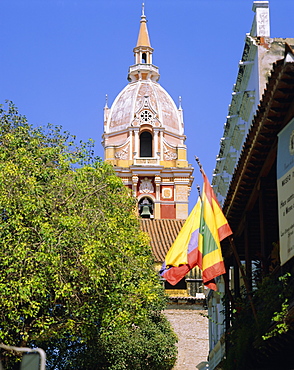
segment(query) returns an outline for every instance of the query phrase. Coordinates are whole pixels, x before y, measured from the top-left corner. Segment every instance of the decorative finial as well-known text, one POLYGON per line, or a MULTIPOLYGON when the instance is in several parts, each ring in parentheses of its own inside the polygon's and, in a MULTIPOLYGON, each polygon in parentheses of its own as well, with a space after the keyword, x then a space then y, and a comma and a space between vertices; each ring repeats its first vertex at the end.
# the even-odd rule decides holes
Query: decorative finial
POLYGON ((200 171, 202 173, 203 173, 203 169, 199 159, 199 157, 195 156, 195 159, 198 165, 199 165, 200 171))
POLYGON ((201 190, 199 185, 197 183, 197 187, 196 185, 198 192, 200 199, 201 197, 201 190))
POLYGON ((142 3, 142 16, 145 16, 144 11, 144 7, 145 7, 144 3, 142 3))
POLYGON ((179 109, 181 109, 182 108, 181 103, 182 103, 182 99, 180 95, 179 97, 179 109))
POLYGON ((106 93, 105 100, 105 108, 108 108, 108 96, 106 93))

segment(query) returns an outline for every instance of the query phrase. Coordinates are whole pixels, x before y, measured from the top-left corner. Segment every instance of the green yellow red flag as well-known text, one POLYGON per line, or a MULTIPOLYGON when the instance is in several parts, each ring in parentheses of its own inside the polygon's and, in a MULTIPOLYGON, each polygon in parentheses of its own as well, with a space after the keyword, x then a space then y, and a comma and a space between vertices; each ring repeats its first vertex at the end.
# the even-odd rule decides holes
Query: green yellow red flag
POLYGON ((166 256, 162 267, 160 273, 170 284, 175 285, 194 267, 198 265, 202 272, 202 277, 204 284, 211 289, 216 290, 215 278, 225 273, 225 268, 222 256, 220 241, 233 233, 222 211, 212 188, 203 170, 201 170, 204 181, 202 196, 198 200, 196 204, 182 228, 175 241, 166 256))

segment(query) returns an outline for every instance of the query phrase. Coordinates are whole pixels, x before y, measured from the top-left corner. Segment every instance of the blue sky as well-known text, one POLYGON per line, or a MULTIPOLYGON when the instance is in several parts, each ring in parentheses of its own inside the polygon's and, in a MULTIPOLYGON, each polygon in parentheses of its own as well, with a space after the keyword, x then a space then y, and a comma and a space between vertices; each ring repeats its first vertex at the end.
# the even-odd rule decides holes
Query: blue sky
MULTIPOLYGON (((13 101, 32 124, 37 126, 49 123, 61 125, 80 140, 95 139, 95 153, 103 158, 101 139, 103 131, 103 111, 106 93, 110 105, 127 82, 128 67, 134 63, 133 49, 136 44, 140 21, 142 1, 138 0, 1 0, 0 38, 1 44, 0 71, 0 104, 8 99, 13 101)), ((151 44, 154 49, 153 62, 159 69, 161 75, 160 82, 178 104, 178 97, 182 96, 182 103, 189 162, 195 167, 194 174, 195 179, 190 199, 190 208, 195 204, 197 193, 196 184, 203 184, 194 156, 199 157, 210 180, 213 172, 230 100, 244 46, 245 33, 249 33, 254 15, 251 0, 145 0, 145 11, 151 44)), ((294 37, 293 20, 294 0, 271 0, 270 5, 271 37, 294 37)))

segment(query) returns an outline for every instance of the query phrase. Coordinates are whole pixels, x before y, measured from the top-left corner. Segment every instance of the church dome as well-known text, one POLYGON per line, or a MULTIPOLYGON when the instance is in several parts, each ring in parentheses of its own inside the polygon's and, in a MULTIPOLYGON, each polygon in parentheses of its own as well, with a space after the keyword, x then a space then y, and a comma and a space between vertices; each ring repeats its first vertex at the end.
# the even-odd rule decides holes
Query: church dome
POLYGON ((178 135, 183 135, 183 127, 181 114, 181 110, 178 110, 172 98, 162 86, 158 83, 149 78, 149 79, 142 79, 134 82, 130 82, 119 94, 116 98, 109 112, 107 123, 105 130, 106 133, 112 133, 118 131, 125 130, 131 126, 139 126, 145 123, 150 124, 154 127, 164 127, 166 131, 178 135))

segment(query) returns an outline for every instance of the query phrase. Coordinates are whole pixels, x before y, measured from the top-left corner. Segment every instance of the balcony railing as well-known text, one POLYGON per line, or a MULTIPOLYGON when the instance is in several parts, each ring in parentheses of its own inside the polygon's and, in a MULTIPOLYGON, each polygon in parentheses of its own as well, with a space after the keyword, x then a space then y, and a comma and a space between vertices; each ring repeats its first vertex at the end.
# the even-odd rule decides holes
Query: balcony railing
POLYGON ((152 64, 149 64, 141 63, 129 67, 129 73, 131 73, 133 72, 141 69, 150 71, 158 73, 159 70, 158 67, 157 67, 152 64))
POLYGON ((160 163, 160 158, 156 157, 140 157, 138 158, 134 158, 134 165, 159 165, 160 163))

